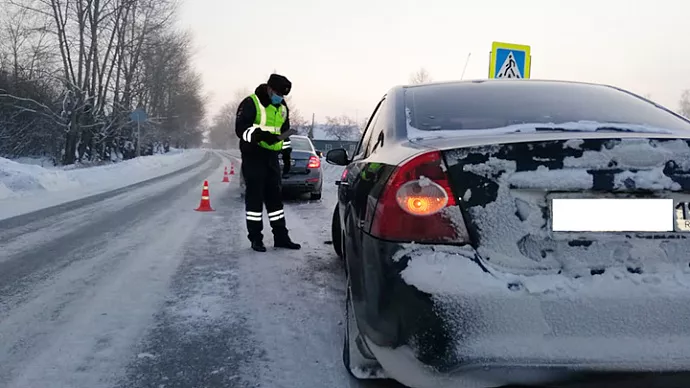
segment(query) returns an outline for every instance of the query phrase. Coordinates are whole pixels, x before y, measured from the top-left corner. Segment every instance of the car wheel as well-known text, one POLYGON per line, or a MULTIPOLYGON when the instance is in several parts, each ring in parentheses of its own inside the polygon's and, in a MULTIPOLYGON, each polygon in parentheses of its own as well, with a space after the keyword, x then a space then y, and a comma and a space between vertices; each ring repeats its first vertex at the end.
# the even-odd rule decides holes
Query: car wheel
POLYGON ((351 376, 358 378, 353 372, 351 362, 351 344, 356 348, 356 344, 351 339, 351 331, 353 323, 356 325, 354 318, 352 315, 351 306, 351 294, 349 284, 349 280, 346 295, 345 318, 345 328, 343 350, 343 363, 346 369, 351 376))
POLYGON ((320 192, 316 192, 318 193, 311 193, 310 196, 310 200, 320 200, 322 196, 322 193, 320 192))
POLYGON ((333 213, 332 222, 332 236, 331 236, 334 249, 337 255, 341 258, 343 257, 342 250, 342 236, 340 222, 340 218, 337 204, 333 213))

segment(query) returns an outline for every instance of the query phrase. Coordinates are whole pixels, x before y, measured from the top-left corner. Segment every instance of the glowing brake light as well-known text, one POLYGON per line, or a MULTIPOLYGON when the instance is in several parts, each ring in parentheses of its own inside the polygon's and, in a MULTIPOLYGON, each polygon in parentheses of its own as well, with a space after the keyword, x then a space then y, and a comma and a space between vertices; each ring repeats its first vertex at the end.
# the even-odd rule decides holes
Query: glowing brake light
POLYGON ((309 161, 307 167, 310 168, 319 168, 321 165, 320 159, 318 157, 314 156, 310 156, 309 161))
POLYGON ((443 187, 423 176, 421 179, 408 182, 404 184, 397 190, 396 197, 399 206, 406 212, 412 215, 418 216, 433 215, 444 209, 448 202, 448 195, 443 187))
POLYGON ((399 165, 393 172, 387 181, 377 201, 370 229, 370 234, 377 238, 390 241, 429 243, 467 243, 469 240, 463 215, 453 196, 450 180, 445 168, 442 156, 439 151, 430 151, 415 156, 399 165))

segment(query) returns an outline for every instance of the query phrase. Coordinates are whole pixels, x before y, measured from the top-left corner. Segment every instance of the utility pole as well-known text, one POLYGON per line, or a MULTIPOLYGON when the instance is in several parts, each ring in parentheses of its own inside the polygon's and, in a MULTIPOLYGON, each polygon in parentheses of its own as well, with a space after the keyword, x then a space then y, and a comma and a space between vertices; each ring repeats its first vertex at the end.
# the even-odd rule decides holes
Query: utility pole
POLYGON ((308 136, 310 139, 313 139, 314 135, 313 130, 314 132, 315 120, 315 113, 313 113, 312 116, 312 121, 311 126, 309 131, 308 136))
POLYGON ((136 157, 137 157, 141 156, 140 149, 141 142, 140 129, 140 121, 137 120, 137 138, 136 157))

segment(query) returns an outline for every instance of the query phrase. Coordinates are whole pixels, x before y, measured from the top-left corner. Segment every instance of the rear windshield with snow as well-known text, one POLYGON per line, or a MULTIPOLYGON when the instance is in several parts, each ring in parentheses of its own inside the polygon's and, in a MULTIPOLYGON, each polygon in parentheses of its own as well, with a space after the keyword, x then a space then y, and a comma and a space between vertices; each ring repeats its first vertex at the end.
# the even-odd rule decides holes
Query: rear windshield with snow
POLYGON ((516 124, 552 124, 591 121, 602 123, 633 124, 670 129, 690 130, 690 124, 680 118, 628 93, 604 86, 563 82, 521 81, 500 80, 492 82, 433 85, 407 88, 405 92, 405 102, 411 126, 417 129, 430 131, 441 130, 461 130, 498 128, 516 124))
POLYGON ((291 146, 292 150, 298 151, 302 151, 313 152, 313 148, 310 141, 306 138, 296 137, 292 137, 290 138, 291 146))

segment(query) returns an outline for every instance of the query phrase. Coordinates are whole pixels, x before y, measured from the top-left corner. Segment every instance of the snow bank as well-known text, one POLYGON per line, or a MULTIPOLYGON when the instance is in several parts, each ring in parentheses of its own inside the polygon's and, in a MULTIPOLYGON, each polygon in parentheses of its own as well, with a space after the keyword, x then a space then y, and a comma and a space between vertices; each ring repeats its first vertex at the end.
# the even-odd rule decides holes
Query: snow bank
POLYGON ((48 191, 57 191, 78 188, 80 183, 72 177, 70 172, 54 169, 47 169, 35 164, 22 164, 4 158, 0 158, 0 199, 23 196, 33 192, 48 191))
POLYGON ((168 154, 141 157, 118 163, 89 168, 70 169, 58 168, 45 168, 35 164, 22 164, 0 157, 0 219, 6 218, 88 196, 120 188, 175 171, 199 161, 206 154, 204 150, 178 150, 168 154))

